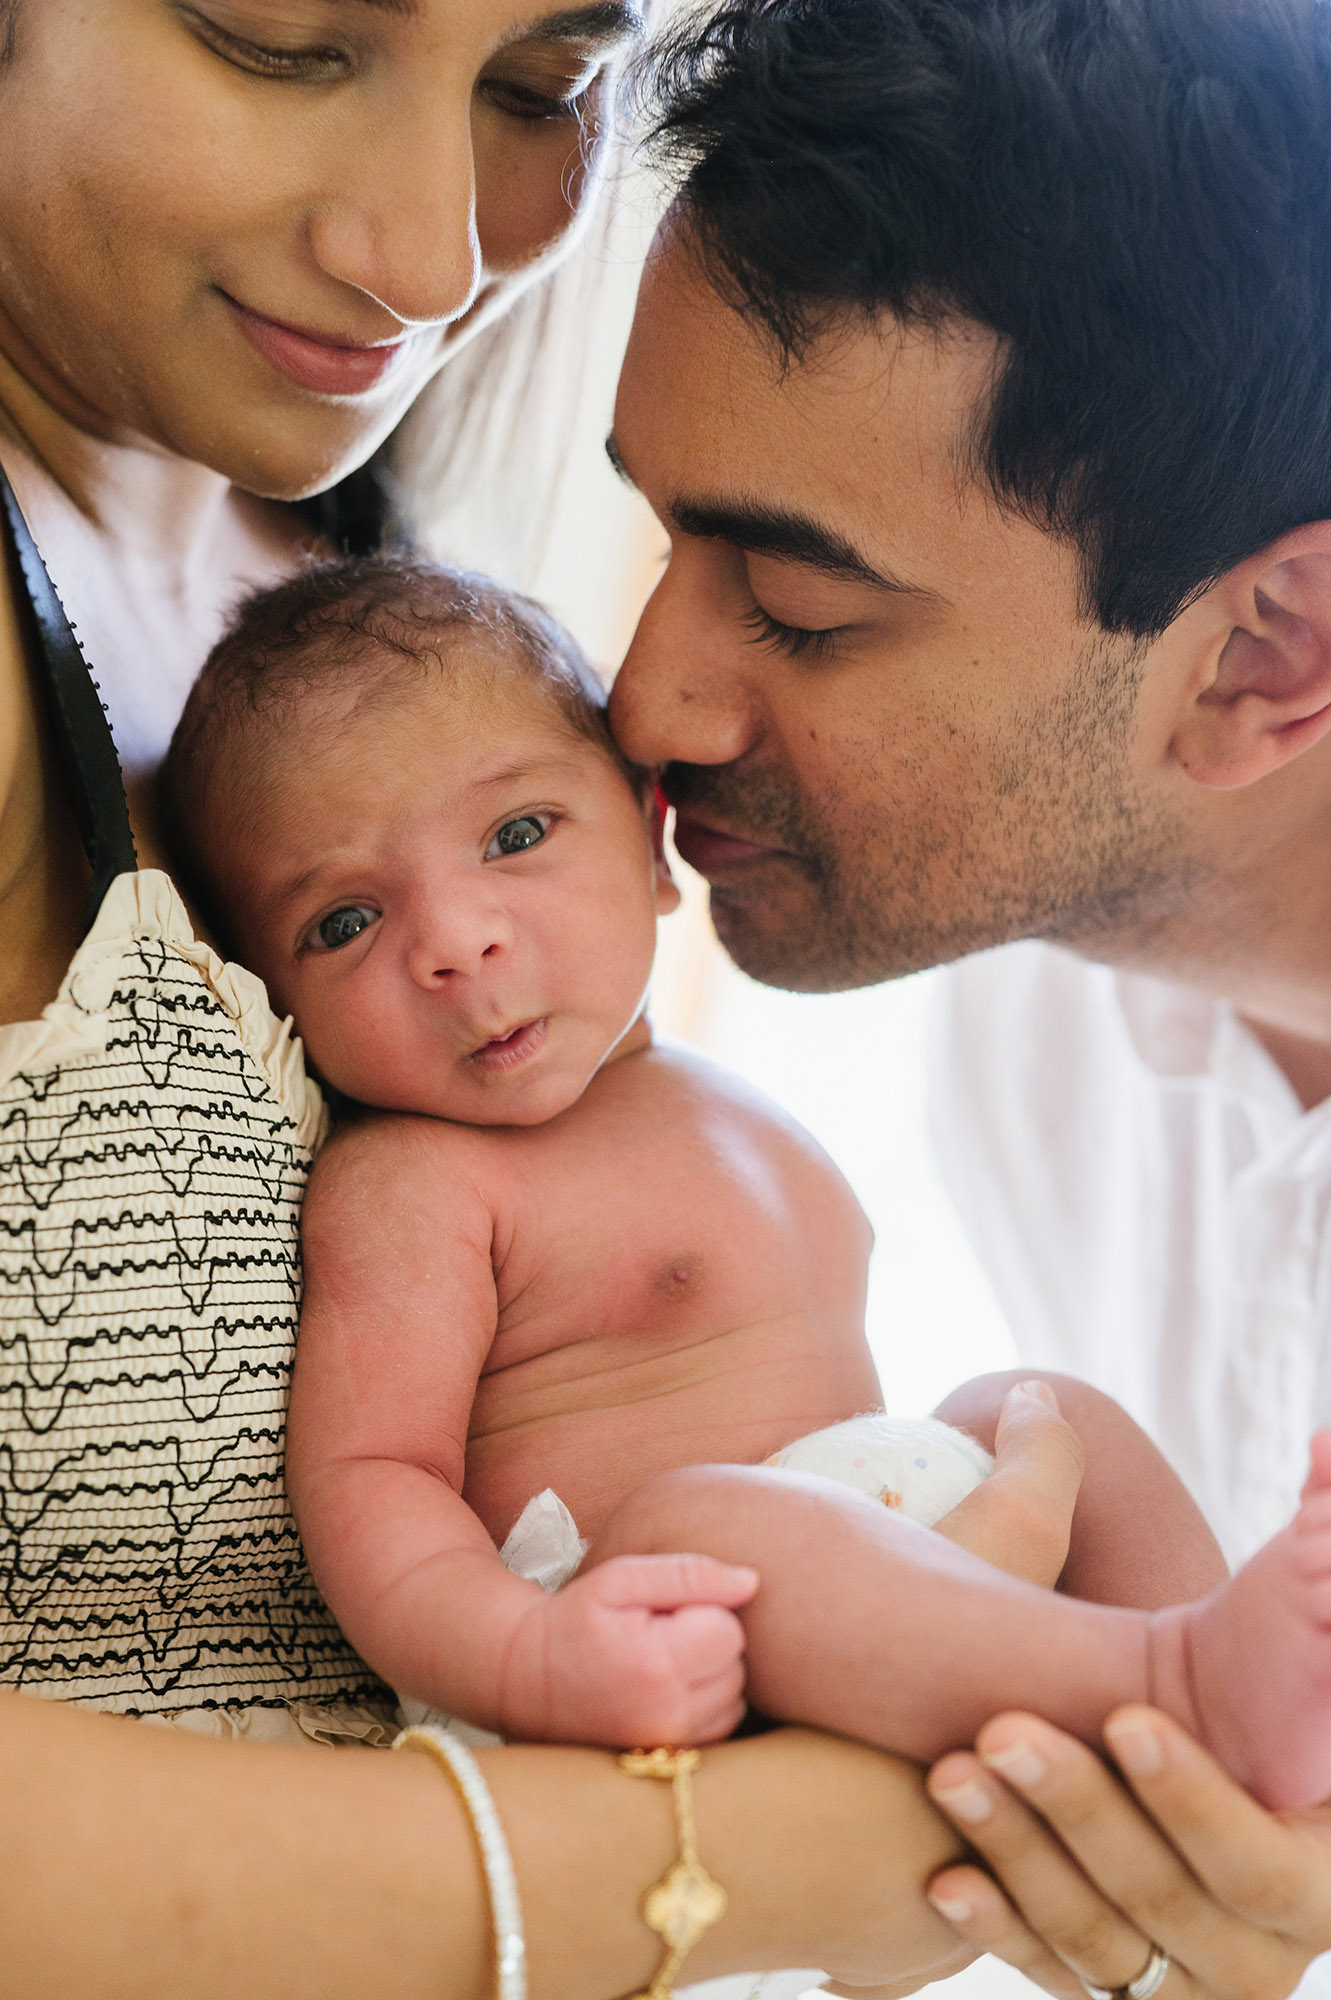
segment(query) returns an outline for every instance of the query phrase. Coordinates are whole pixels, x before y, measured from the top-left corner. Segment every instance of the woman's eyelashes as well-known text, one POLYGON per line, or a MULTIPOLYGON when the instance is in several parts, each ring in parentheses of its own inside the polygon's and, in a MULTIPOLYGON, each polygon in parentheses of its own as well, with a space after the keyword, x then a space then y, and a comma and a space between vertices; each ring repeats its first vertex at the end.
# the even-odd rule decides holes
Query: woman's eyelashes
POLYGON ((496 860, 519 854, 537 845, 545 839, 553 822, 553 815, 548 813, 531 813, 513 817, 500 825, 486 848, 484 858, 488 860, 496 860))
POLYGON ((593 93, 603 74, 601 65, 589 69, 580 69, 576 76, 565 78, 522 78, 493 75, 481 77, 478 92, 486 102, 506 115, 525 122, 547 122, 555 120, 580 120, 588 108, 593 93))
POLYGON ((260 42, 225 25, 212 15, 188 5, 179 10, 194 36, 231 66, 266 79, 302 83, 340 81, 351 73, 355 63, 350 50, 326 43, 282 47, 260 42))
POLYGON ((351 942, 379 920, 381 912, 371 906, 354 904, 338 907, 316 921, 306 943, 315 950, 332 951, 351 942))
POLYGON ((742 622, 752 634, 752 643, 767 644, 793 658, 810 652, 815 657, 822 657, 832 649, 840 627, 819 629, 799 627, 777 620, 756 602, 752 609, 744 615, 742 622))

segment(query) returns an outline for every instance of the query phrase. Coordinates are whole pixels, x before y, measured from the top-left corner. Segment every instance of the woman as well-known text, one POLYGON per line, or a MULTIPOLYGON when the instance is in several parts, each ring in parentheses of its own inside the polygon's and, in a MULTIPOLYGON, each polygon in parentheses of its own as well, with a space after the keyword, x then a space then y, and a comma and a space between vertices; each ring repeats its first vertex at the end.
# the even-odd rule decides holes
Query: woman
MULTIPOLYGON (((491 1986, 485 1894, 460 1803, 423 1758, 314 1755, 297 1744, 383 1735, 382 1694, 327 1620, 306 1578, 281 1493, 280 1422, 295 1317, 295 1212, 319 1108, 258 987, 196 940, 156 849, 149 785, 194 672, 237 591, 281 572, 318 541, 301 501, 362 467, 466 333, 500 311, 567 234, 584 193, 608 66, 635 22, 616 0, 570 9, 535 0, 11 0, 0 13, 0 453, 6 558, 0 622, 0 1511, 7 1537, 0 1625, 0 1952, 6 1992, 76 1996, 478 1996, 491 1986), (45 558, 94 662, 129 781, 127 816, 113 747, 42 562, 45 558), (217 1733, 284 1736, 292 1748, 222 1745, 82 1711, 69 1701, 217 1733)), ((876 1754, 796 1731, 709 1752, 696 1786, 699 1846, 731 1902, 690 1962, 693 1977, 767 1963, 826 1963, 857 1982, 920 1977, 956 1951, 920 1892, 928 1871, 959 1851, 911 1775, 876 1754)), ((526 1907, 532 1992, 588 2000, 645 1985, 660 1959, 637 1903, 675 1852, 666 1797, 592 1752, 512 1748, 484 1760, 526 1907)), ((335 502, 324 521, 338 535, 356 510, 335 502)))

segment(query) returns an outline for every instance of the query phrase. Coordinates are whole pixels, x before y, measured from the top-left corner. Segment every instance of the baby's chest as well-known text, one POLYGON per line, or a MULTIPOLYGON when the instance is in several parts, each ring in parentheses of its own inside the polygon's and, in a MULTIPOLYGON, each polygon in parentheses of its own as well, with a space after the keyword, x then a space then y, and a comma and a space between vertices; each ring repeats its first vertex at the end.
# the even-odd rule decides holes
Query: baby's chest
POLYGON ((635 1355, 645 1358, 764 1315, 772 1290, 770 1266, 762 1256, 746 1255, 736 1234, 727 1234, 707 1218, 679 1216, 663 1228, 660 1219, 635 1216, 621 1202, 604 1212, 548 1212, 531 1231, 517 1233, 509 1256, 496 1273, 498 1320, 490 1367, 500 1367, 591 1342, 612 1344, 626 1362, 635 1355))

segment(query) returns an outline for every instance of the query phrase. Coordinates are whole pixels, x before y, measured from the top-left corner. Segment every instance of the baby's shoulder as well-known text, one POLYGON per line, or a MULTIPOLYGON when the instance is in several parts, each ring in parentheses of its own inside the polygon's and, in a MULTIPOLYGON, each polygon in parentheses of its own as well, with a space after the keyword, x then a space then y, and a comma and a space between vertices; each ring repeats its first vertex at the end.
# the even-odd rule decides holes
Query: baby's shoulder
POLYGON ((414 1114, 365 1110, 340 1120, 316 1159, 311 1172, 304 1213, 307 1227, 321 1217, 354 1209, 362 1215, 380 1215, 385 1228, 406 1211, 420 1213, 444 1204, 455 1217, 461 1202, 488 1208, 491 1168, 483 1130, 414 1114))
POLYGON ((717 1163, 728 1162, 746 1178, 757 1177, 775 1183, 796 1202, 810 1195, 844 1214, 860 1234, 868 1232, 867 1220, 839 1168, 810 1132, 783 1108, 732 1071, 687 1046, 667 1039, 657 1041, 643 1054, 638 1088, 655 1099, 655 1122, 685 1147, 695 1139, 717 1163))

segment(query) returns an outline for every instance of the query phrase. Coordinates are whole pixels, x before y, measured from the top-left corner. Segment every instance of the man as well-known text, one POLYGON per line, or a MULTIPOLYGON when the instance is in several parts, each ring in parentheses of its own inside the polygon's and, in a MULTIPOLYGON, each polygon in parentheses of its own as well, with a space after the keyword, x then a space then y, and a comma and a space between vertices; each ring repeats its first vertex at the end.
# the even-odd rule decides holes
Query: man
MULTIPOLYGON (((1117 1390, 1157 1432, 1237 1553, 1288 1516, 1314 1423, 1331 1421, 1331 1106, 1331 19, 1303 0, 755 0, 679 30, 666 49, 660 145, 682 185, 649 265, 621 387, 611 453, 669 529, 673 555, 614 690, 614 727, 631 757, 665 765, 681 853, 708 877, 721 940, 754 976, 801 991, 860 985, 1026 938, 956 974, 942 1115, 947 1156, 977 1240, 1029 1351, 1117 1390)), ((993 1762, 949 1758, 933 1782, 1028 1919, 969 1870, 941 1885, 959 1928, 1060 1993, 1135 1980, 1154 1941, 1173 1954, 1165 1992, 1285 1993, 1312 1952, 1331 1947, 1331 1808, 1319 1844, 1289 1840, 1177 1738, 1140 1721, 1115 1751, 1172 1850, 1092 1759, 1038 1724, 999 1723, 981 1743, 993 1762), (1071 1867, 995 1770, 1063 1835, 1087 1872, 1071 1867)))

